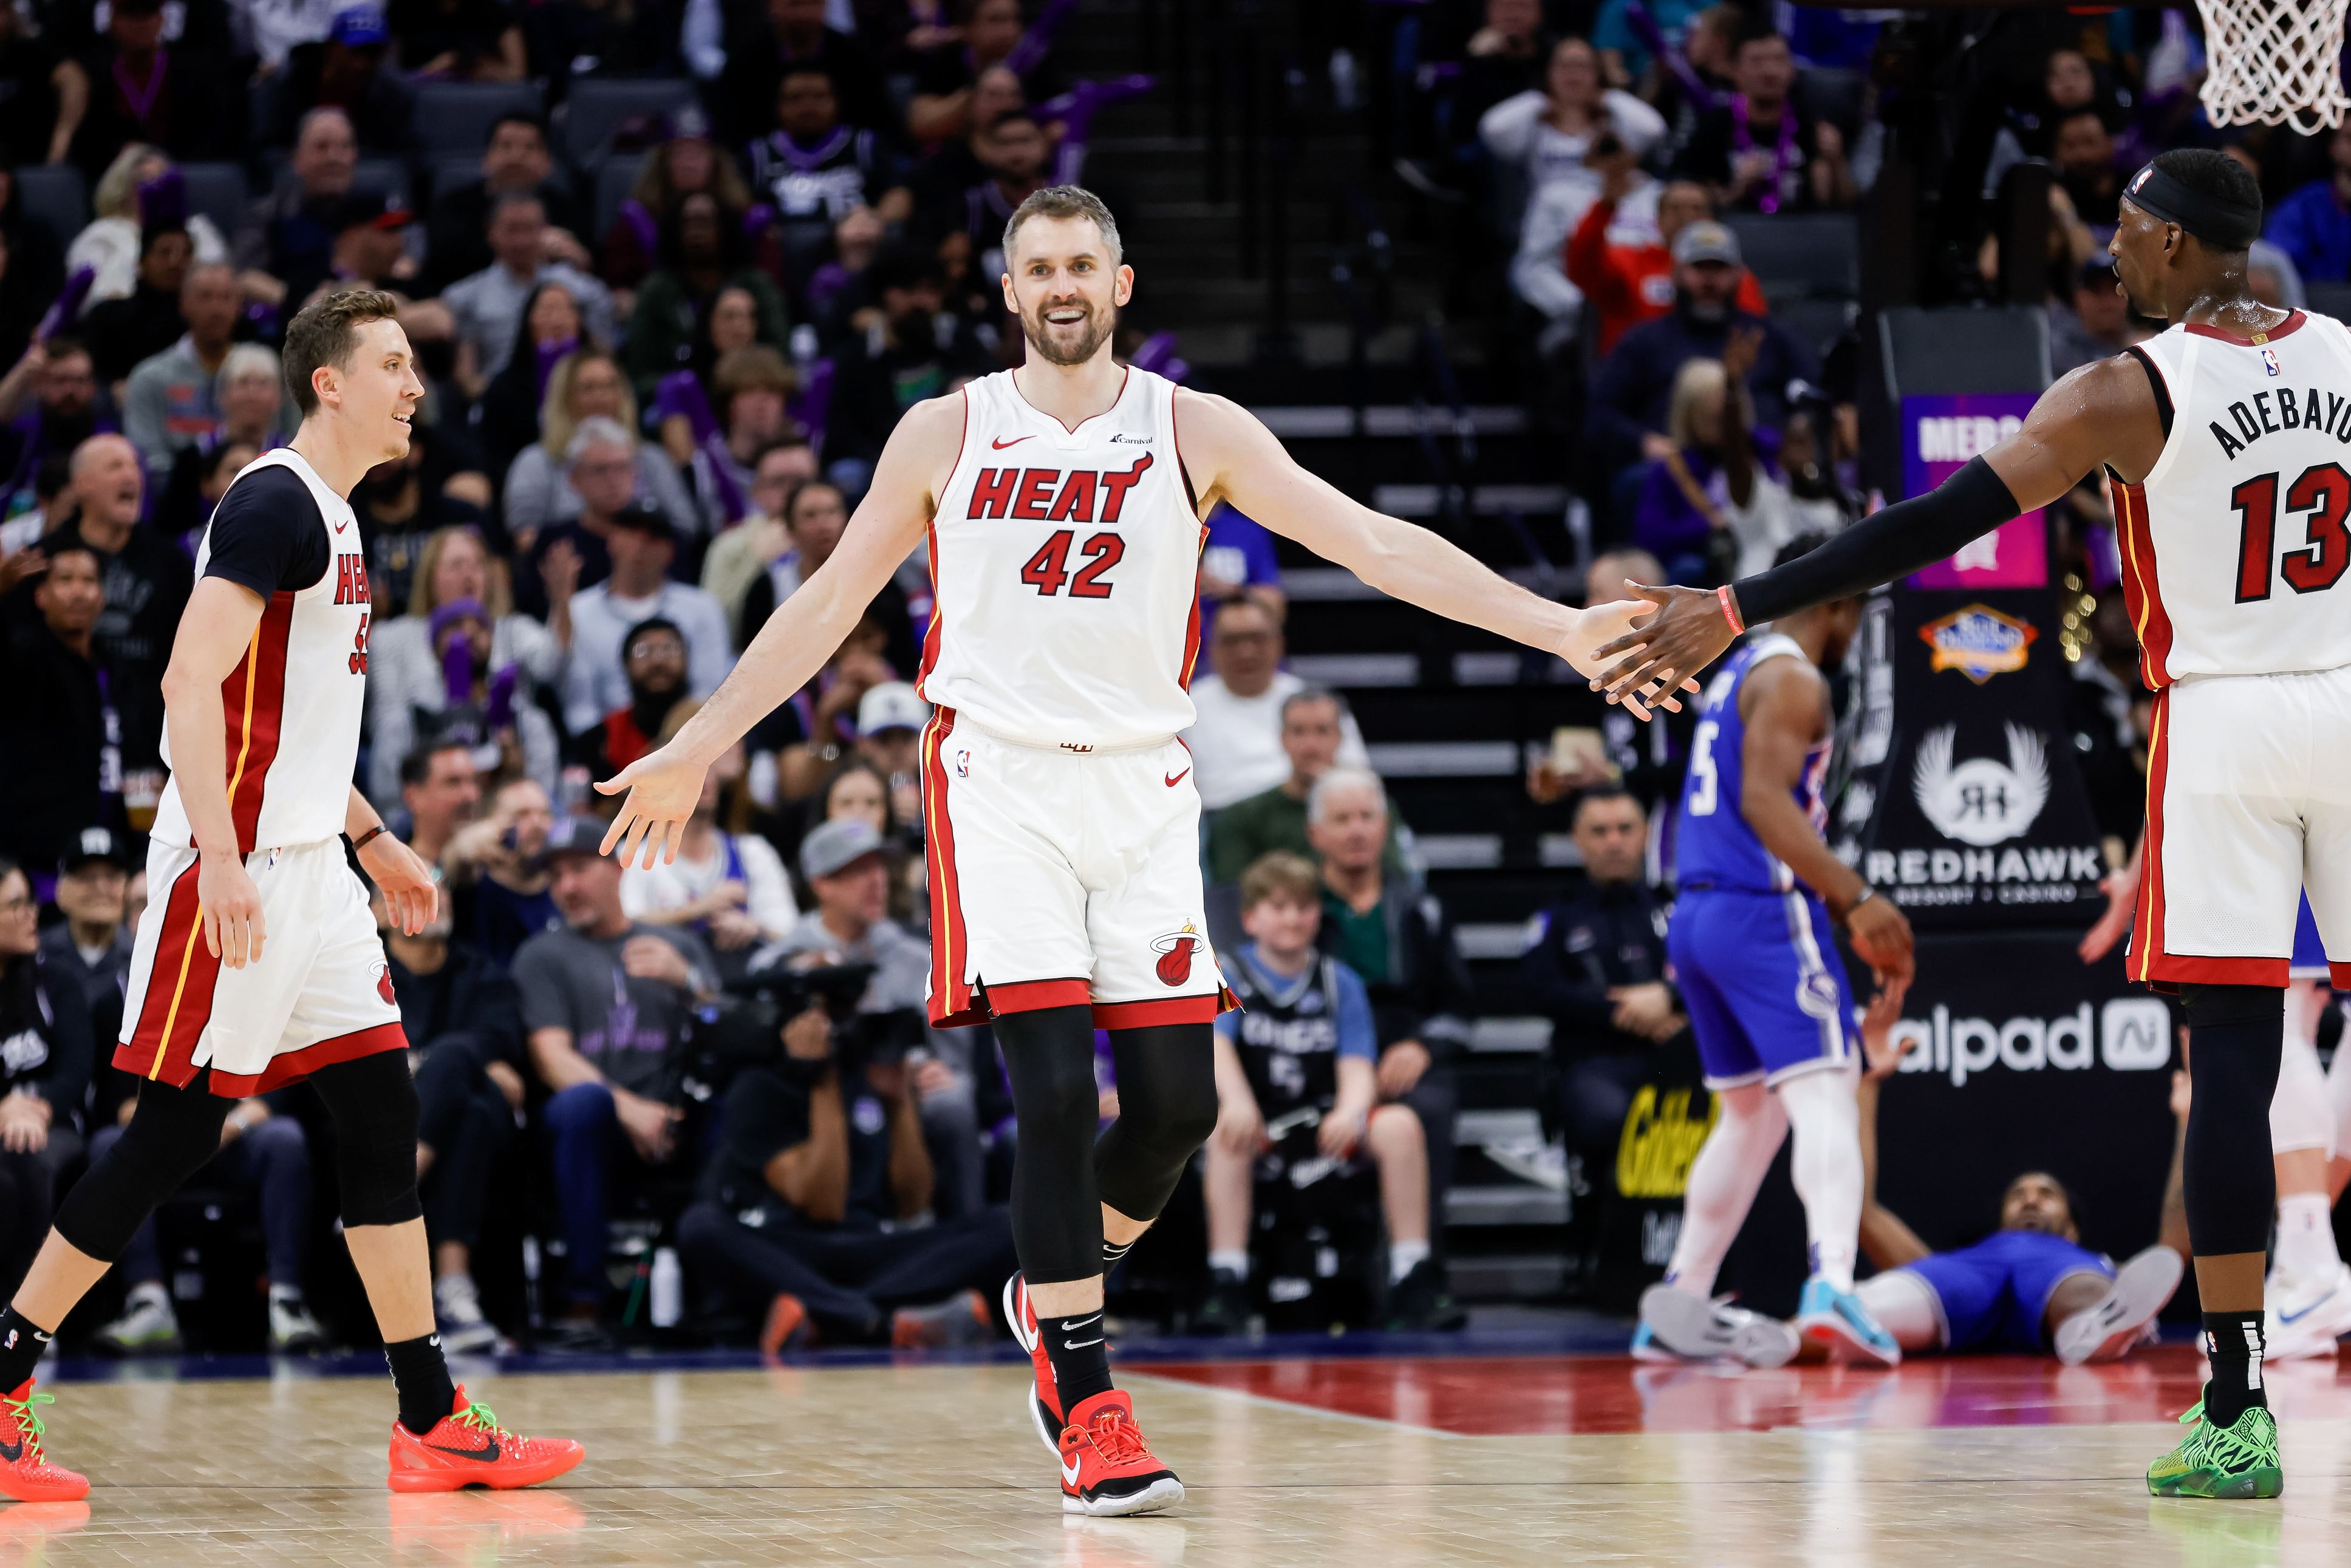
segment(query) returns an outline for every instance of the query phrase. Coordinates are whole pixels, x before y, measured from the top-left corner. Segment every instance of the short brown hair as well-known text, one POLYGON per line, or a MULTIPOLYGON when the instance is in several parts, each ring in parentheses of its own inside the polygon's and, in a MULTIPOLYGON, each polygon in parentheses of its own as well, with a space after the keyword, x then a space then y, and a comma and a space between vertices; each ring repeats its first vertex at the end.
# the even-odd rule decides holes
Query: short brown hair
POLYGON ((1240 905, 1244 912, 1271 898, 1282 897, 1298 904, 1316 904, 1320 902, 1321 878, 1313 863, 1303 857, 1289 851, 1271 851, 1255 860, 1244 872, 1239 883, 1240 905))
POLYGON ((311 378, 320 366, 342 367, 358 346, 358 328, 373 320, 398 320, 400 304, 390 293, 359 287, 327 295, 300 308, 285 332, 283 355, 285 381, 301 415, 315 413, 319 401, 311 378))
POLYGON ((720 355, 711 372, 712 386, 722 404, 728 403, 743 391, 770 390, 789 395, 796 389, 796 379, 789 365, 774 347, 755 343, 720 355))
POLYGON ((1094 222, 1109 251, 1112 265, 1119 265, 1123 258, 1123 246, 1115 218, 1099 196, 1079 185, 1068 184, 1045 187, 1027 196, 1008 219, 1002 236, 1002 248, 1008 265, 1019 227, 1031 218, 1085 218, 1094 222))

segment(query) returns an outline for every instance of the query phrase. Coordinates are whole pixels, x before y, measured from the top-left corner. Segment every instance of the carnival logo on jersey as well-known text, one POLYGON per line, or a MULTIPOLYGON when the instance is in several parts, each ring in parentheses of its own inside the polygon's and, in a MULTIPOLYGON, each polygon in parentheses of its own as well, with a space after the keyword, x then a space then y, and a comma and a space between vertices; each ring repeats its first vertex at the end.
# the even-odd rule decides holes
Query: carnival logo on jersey
POLYGON ((982 468, 975 480, 967 514, 968 519, 1004 518, 1032 521, 1112 524, 1118 523, 1125 495, 1138 483, 1155 459, 1146 451, 1126 470, 1061 469, 1057 467, 982 468))
POLYGON ((1151 945, 1154 951, 1161 955, 1155 966, 1156 977, 1165 984, 1172 987, 1183 984, 1189 978, 1192 955, 1205 946, 1193 922, 1187 922, 1181 931, 1155 938, 1151 945))
POLYGON ((1917 635, 1931 648, 1931 671, 1957 670, 1976 685, 1982 685, 1996 674, 2019 671, 2027 666, 2030 647, 2040 633, 2034 626, 1978 602, 1920 626, 1917 635))
POLYGON ((2048 800, 2051 786, 2043 743, 2035 732, 2014 724, 2004 726, 2008 749, 2006 762, 1985 757, 1954 761, 1956 726, 1940 726, 1922 737, 1914 761, 1913 791, 1921 812, 1943 836, 1980 848, 1995 845, 2025 834, 2048 800))

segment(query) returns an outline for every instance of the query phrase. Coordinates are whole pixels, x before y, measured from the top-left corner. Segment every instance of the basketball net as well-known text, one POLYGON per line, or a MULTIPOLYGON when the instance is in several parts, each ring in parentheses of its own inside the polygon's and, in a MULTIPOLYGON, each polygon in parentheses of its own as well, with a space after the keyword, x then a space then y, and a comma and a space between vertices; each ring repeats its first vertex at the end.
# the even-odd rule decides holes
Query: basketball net
POLYGON ((2199 95, 2211 122, 2217 126, 2251 123, 2283 125, 2307 135, 2338 127, 2351 103, 2344 90, 2340 66, 2345 42, 2346 0, 2197 0, 2204 26, 2208 72, 2199 95))

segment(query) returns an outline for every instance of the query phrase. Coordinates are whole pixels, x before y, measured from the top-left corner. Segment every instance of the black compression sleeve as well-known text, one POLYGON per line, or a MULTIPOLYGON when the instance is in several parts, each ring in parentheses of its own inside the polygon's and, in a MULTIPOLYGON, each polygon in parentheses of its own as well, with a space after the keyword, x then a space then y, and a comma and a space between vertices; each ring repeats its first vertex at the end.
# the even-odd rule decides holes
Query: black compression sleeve
POLYGON ((1950 556, 1963 546, 2017 516, 2021 510, 2008 486, 1980 455, 1928 494, 1890 505, 1805 555, 1732 585, 1741 618, 1751 625, 1830 601, 1858 594, 1950 556))

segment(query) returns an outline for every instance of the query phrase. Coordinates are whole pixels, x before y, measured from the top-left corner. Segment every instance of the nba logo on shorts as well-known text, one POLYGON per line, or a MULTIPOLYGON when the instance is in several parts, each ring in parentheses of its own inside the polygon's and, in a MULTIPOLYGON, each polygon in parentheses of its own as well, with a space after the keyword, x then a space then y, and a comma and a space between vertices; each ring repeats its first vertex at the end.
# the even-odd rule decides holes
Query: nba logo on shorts
POLYGON ((1189 977, 1192 955, 1203 946, 1193 925, 1188 923, 1182 931, 1155 939, 1152 945, 1153 950, 1161 955, 1155 967, 1156 977, 1165 984, 1172 987, 1183 984, 1189 977))
POLYGON ((955 769, 958 777, 967 778, 969 774, 969 751, 961 749, 955 759, 955 769))

